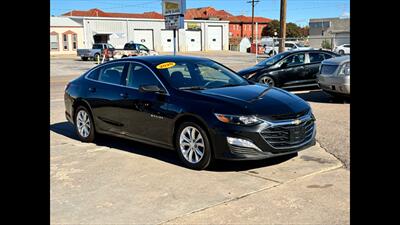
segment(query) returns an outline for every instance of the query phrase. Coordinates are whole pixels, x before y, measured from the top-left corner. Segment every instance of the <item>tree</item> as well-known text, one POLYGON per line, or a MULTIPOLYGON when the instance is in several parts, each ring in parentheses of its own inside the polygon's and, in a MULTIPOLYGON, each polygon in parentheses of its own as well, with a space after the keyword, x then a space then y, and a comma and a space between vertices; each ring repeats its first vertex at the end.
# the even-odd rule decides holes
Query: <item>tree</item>
POLYGON ((279 20, 274 20, 270 21, 267 25, 262 31, 262 36, 268 36, 272 37, 274 36, 274 32, 277 32, 279 35, 280 29, 280 24, 279 20))
MULTIPOLYGON (((287 23, 286 27, 286 37, 303 37, 308 36, 309 32, 309 27, 307 26, 302 28, 297 25, 298 24, 292 23, 287 23)), ((279 35, 280 29, 280 24, 279 20, 271 20, 267 25, 262 31, 262 36, 268 36, 272 37, 274 36, 274 32, 277 32, 279 35)))

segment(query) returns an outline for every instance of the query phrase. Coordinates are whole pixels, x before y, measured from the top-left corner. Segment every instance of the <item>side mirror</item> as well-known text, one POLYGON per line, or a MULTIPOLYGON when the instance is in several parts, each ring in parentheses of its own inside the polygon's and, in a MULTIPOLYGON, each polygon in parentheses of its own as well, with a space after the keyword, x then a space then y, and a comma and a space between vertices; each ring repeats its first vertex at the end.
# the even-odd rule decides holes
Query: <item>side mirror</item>
POLYGON ((288 65, 289 64, 285 62, 281 64, 280 68, 286 68, 288 65))
POLYGON ((155 85, 143 85, 139 87, 139 91, 143 93, 166 93, 166 91, 165 90, 160 88, 159 86, 155 85))

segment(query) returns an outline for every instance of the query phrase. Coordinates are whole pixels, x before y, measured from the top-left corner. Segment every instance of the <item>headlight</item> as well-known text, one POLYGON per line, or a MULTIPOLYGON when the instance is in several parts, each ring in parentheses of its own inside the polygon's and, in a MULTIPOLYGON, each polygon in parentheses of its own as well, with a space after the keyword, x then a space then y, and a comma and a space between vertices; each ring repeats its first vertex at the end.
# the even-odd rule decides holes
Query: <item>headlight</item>
POLYGON ((251 78, 258 73, 256 72, 252 72, 254 73, 251 73, 245 76, 247 78, 245 79, 250 79, 251 78))
POLYGON ((253 125, 258 124, 262 122, 263 121, 254 116, 244 116, 234 115, 220 114, 216 113, 214 114, 218 120, 225 123, 229 123, 239 125, 253 125))
POLYGON ((350 62, 346 62, 348 63, 343 64, 340 69, 338 75, 341 76, 350 76, 350 62))

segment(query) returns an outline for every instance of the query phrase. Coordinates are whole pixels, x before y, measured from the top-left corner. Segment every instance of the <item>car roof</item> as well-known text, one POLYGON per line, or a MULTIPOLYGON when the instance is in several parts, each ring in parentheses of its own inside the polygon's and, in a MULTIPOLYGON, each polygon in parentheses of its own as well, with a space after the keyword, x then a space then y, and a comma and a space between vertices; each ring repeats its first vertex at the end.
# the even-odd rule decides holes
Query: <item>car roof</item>
POLYGON ((328 59, 323 61, 323 65, 324 63, 331 64, 335 64, 339 65, 350 61, 350 56, 348 55, 344 55, 346 56, 341 56, 328 59))
POLYGON ((162 63, 169 62, 187 62, 194 61, 192 62, 201 61, 208 61, 211 59, 200 57, 188 56, 184 56, 176 55, 178 56, 168 55, 158 55, 156 56, 140 56, 128 57, 116 60, 111 61, 109 62, 126 61, 130 61, 134 62, 136 61, 141 62, 146 64, 150 64, 154 66, 156 66, 162 63))

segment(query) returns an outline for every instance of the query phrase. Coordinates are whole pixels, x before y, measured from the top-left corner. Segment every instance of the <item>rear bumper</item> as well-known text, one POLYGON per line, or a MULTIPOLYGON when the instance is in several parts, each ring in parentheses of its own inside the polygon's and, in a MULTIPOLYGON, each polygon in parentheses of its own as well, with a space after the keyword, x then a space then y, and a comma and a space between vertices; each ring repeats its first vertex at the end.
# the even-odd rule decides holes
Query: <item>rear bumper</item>
POLYGON ((333 76, 319 75, 318 78, 318 86, 323 90, 328 92, 341 94, 346 95, 350 95, 350 76, 333 76))

